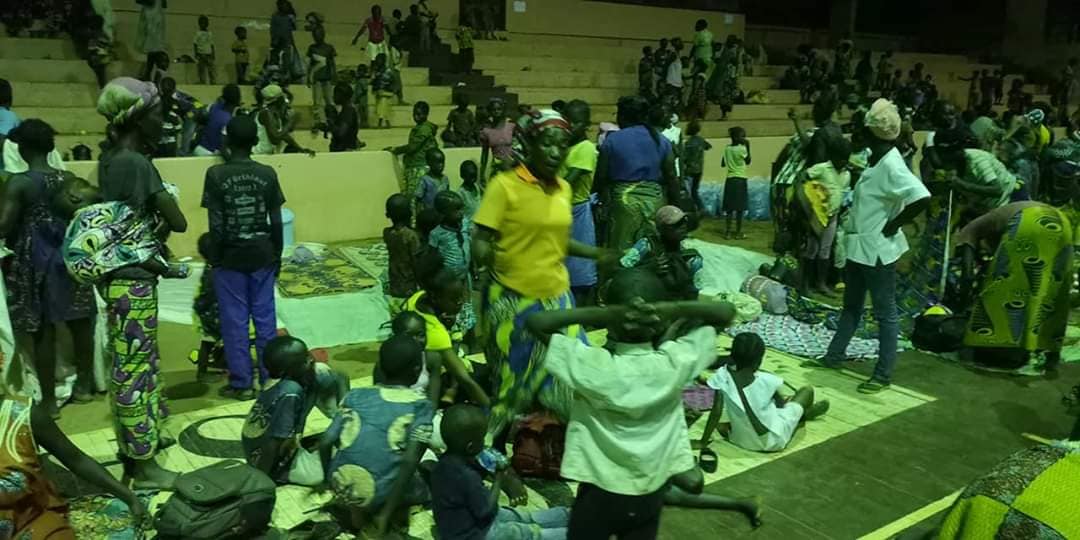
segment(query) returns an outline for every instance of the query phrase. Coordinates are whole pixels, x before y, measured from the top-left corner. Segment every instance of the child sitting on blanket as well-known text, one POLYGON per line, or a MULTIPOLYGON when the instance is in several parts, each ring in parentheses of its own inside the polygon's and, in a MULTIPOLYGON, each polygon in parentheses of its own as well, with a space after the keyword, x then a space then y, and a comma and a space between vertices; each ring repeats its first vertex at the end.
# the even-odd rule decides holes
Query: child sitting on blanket
POLYGON ((490 490, 484 487, 483 478, 486 472, 477 464, 477 457, 484 449, 484 438, 488 422, 487 416, 482 409, 473 405, 459 404, 446 410, 440 425, 447 449, 433 469, 430 476, 432 503, 436 527, 440 538, 449 539, 565 539, 569 516, 568 508, 560 507, 531 511, 498 506, 499 495, 508 467, 507 459, 497 460, 494 481, 490 490))
MULTIPOLYGON (((120 201, 103 202, 99 190, 84 179, 69 176, 53 200, 54 207, 60 215, 71 220, 66 232, 61 252, 65 264, 71 276, 81 283, 94 283, 117 269, 134 266, 167 278, 185 279, 191 271, 187 264, 173 264, 167 263, 164 239, 158 236, 158 222, 120 201)), ((175 187, 166 183, 166 188, 175 196, 175 187)))
POLYGON ((824 400, 815 402, 813 386, 799 388, 792 397, 786 398, 778 390, 785 384, 781 378, 771 373, 759 371, 765 351, 765 344, 758 334, 747 332, 736 335, 732 345, 730 358, 706 383, 715 390, 713 409, 710 413, 701 442, 703 447, 707 447, 726 406, 731 421, 729 441, 747 450, 763 452, 779 452, 786 448, 798 426, 804 421, 820 417, 829 409, 829 402, 824 400))

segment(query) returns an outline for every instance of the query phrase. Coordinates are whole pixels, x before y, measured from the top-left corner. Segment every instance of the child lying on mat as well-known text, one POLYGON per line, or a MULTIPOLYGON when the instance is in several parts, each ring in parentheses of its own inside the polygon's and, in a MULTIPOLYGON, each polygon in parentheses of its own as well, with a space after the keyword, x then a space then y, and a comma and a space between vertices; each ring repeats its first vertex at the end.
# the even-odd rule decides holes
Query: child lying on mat
POLYGON ((662 281, 644 268, 617 272, 608 287, 605 300, 608 307, 542 311, 529 316, 526 323, 530 331, 549 344, 544 365, 558 382, 574 390, 561 469, 563 477, 580 482, 569 523, 570 538, 656 537, 663 504, 742 511, 755 521, 759 520, 757 502, 703 494, 704 475, 694 462, 681 397, 682 388, 715 361, 717 333, 713 326, 702 326, 680 337, 664 331, 661 321, 687 317, 723 327, 734 318, 734 306, 721 302, 657 302, 668 296, 662 281), (573 325, 607 326, 610 349, 591 346, 556 332, 573 325))
POLYGON ((829 401, 814 401, 814 389, 809 386, 802 387, 790 398, 783 397, 778 391, 785 383, 775 374, 759 371, 765 351, 765 344, 758 334, 746 332, 735 336, 730 357, 708 381, 708 385, 715 390, 715 397, 702 439, 702 446, 707 447, 726 406, 731 423, 729 442, 748 450, 764 452, 778 452, 786 448, 798 426, 804 421, 820 417, 829 409, 829 401))
POLYGON ((243 427, 241 442, 248 463, 266 473, 278 483, 312 486, 321 484, 324 480, 323 465, 320 454, 315 448, 305 449, 301 442, 308 415, 316 407, 329 418, 337 414, 337 405, 349 390, 349 383, 343 374, 332 371, 327 364, 314 363, 304 342, 294 337, 280 336, 270 341, 264 349, 264 361, 270 376, 279 380, 258 394, 243 427))
POLYGON ((158 232, 158 223, 120 201, 103 202, 99 190, 84 179, 73 177, 66 180, 53 200, 54 207, 60 215, 71 220, 67 229, 61 252, 70 275, 81 283, 95 283, 111 272, 124 267, 137 266, 156 275, 172 278, 185 278, 191 272, 187 264, 170 265, 165 258, 166 248, 158 232))

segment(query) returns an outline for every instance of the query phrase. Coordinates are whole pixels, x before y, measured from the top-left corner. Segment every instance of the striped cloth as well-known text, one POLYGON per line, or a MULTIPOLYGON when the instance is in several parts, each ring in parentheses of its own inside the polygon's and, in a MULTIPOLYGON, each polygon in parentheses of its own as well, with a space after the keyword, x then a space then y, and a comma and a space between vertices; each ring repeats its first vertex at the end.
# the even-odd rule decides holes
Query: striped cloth
POLYGON ((966 178, 970 181, 977 184, 988 186, 999 186, 1002 190, 1002 194, 995 197, 985 197, 978 200, 985 210, 991 210, 1002 206, 1008 203, 1013 192, 1016 187, 1016 177, 991 153, 983 150, 973 149, 965 149, 965 154, 967 165, 966 178))

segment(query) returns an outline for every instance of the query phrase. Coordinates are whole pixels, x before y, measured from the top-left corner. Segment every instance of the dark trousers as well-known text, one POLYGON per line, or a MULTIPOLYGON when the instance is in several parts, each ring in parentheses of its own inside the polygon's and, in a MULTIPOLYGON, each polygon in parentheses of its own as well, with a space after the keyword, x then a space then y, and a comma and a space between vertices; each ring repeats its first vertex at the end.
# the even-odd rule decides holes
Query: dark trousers
POLYGON ((461 49, 460 53, 461 73, 468 74, 473 71, 473 67, 475 60, 474 48, 469 48, 467 49, 461 49))
POLYGON ((830 343, 825 361, 831 363, 842 361, 845 357, 847 348, 862 317, 866 296, 869 291, 872 307, 879 326, 879 357, 873 373, 873 379, 882 383, 890 383, 897 356, 897 346, 899 331, 899 325, 896 298, 896 264, 869 266, 847 260, 844 271, 845 283, 843 306, 836 333, 830 343))
POLYGON ((567 536, 567 540, 605 540, 613 536, 620 540, 651 540, 657 537, 666 486, 650 494, 633 496, 612 493, 592 484, 582 483, 579 488, 572 508, 567 536))
POLYGON ((247 74, 249 63, 235 63, 236 75, 236 84, 242 85, 247 83, 247 74))
POLYGON ((253 322, 255 329, 255 344, 261 382, 269 378, 262 357, 265 346, 276 334, 276 315, 274 295, 275 281, 275 268, 269 267, 249 273, 215 267, 213 277, 214 289, 218 299, 222 339, 229 373, 229 385, 234 388, 247 389, 253 387, 253 367, 250 349, 249 326, 253 322))

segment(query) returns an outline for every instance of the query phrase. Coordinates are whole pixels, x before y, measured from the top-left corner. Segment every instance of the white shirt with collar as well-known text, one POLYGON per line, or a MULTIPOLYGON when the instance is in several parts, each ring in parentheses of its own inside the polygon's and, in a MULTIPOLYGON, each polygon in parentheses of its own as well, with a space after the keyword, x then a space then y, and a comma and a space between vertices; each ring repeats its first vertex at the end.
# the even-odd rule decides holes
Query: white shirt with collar
POLYGON ((880 263, 886 266, 895 262, 910 248, 902 229, 890 238, 886 238, 883 231, 886 224, 897 217, 907 206, 931 195, 922 181, 909 170, 897 148, 891 148, 879 162, 864 171, 854 189, 852 206, 845 226, 844 244, 847 260, 868 266, 875 266, 880 263))
POLYGON ((561 467, 562 477, 593 484, 609 492, 625 495, 645 495, 657 491, 674 475, 691 470, 695 465, 683 410, 682 389, 716 359, 716 331, 710 327, 703 327, 655 349, 651 344, 614 343, 614 354, 603 348, 590 346, 563 335, 553 335, 544 362, 550 374, 573 389, 574 393, 561 467))

